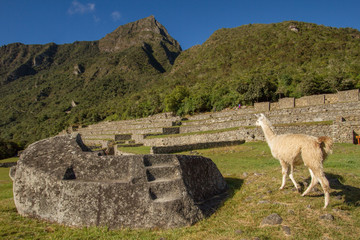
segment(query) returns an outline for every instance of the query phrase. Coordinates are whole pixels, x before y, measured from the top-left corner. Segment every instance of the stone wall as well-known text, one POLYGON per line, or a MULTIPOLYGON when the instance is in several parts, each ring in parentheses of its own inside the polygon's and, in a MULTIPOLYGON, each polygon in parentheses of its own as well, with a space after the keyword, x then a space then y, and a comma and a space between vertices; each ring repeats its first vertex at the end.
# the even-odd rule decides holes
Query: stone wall
POLYGON ((219 132, 221 133, 198 134, 186 136, 171 137, 155 138, 147 139, 146 137, 143 141, 144 146, 167 146, 182 145, 193 144, 211 142, 230 141, 239 140, 244 140, 238 137, 238 130, 232 130, 234 131, 219 132))
POLYGON ((237 145, 245 143, 245 141, 243 140, 233 140, 235 141, 230 141, 210 142, 198 143, 181 145, 167 146, 152 146, 150 152, 152 154, 158 154, 173 153, 186 151, 198 149, 202 149, 220 147, 228 146, 237 145))
POLYGON ((338 101, 341 102, 348 102, 359 101, 359 89, 354 89, 356 90, 342 91, 338 92, 338 101))
POLYGON ((328 94, 318 95, 306 96, 298 99, 290 98, 284 98, 280 99, 277 103, 262 102, 258 103, 254 103, 254 107, 256 111, 261 112, 265 112, 271 110, 283 109, 299 107, 314 106, 314 105, 331 104, 345 102, 356 102, 360 100, 359 89, 353 89, 355 90, 340 91, 335 94, 328 94))
POLYGON ((257 103, 254 103, 254 107, 257 111, 262 112, 266 112, 270 110, 270 102, 261 102, 257 103))
POLYGON ((311 96, 308 96, 302 97, 298 99, 295 100, 295 106, 300 107, 310 106, 315 105, 320 105, 325 104, 325 95, 315 95, 311 96))
POLYGON ((281 98, 283 99, 279 99, 279 109, 294 108, 295 106, 295 99, 293 98, 281 98))

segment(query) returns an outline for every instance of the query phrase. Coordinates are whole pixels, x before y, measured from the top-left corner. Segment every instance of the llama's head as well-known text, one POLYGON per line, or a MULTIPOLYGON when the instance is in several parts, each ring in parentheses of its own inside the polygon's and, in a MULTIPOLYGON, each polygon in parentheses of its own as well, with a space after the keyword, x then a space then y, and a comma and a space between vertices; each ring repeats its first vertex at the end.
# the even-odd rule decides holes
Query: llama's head
POLYGON ((256 126, 261 126, 261 125, 265 123, 263 122, 267 122, 267 120, 264 114, 260 113, 262 114, 255 114, 256 118, 257 116, 258 118, 256 122, 256 126))

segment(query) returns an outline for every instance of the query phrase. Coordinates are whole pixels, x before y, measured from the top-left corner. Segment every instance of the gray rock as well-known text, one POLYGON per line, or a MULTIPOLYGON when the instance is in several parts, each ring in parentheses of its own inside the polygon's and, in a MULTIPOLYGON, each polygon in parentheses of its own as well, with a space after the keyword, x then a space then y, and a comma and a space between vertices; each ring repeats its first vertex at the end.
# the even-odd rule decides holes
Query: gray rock
POLYGON ((288 213, 291 215, 295 215, 295 211, 291 209, 287 211, 289 212, 288 213))
POLYGON ((334 220, 334 216, 330 214, 325 214, 319 217, 319 218, 323 220, 329 221, 333 221, 334 220))
POLYGON ((11 168, 10 175, 13 181, 14 200, 18 212, 23 216, 33 217, 72 226, 107 226, 111 228, 129 227, 134 228, 151 228, 155 227, 164 228, 190 225, 212 214, 227 195, 227 185, 221 174, 214 163, 210 159, 200 156, 166 155, 99 156, 87 148, 82 142, 80 135, 75 136, 58 136, 39 141, 29 146, 22 154, 16 167, 11 168))
POLYGON ((290 236, 291 235, 291 231, 290 227, 286 226, 282 226, 282 229, 285 235, 290 236))
POLYGON ((274 213, 264 218, 261 223, 261 226, 270 225, 277 225, 281 224, 283 220, 278 214, 274 213))

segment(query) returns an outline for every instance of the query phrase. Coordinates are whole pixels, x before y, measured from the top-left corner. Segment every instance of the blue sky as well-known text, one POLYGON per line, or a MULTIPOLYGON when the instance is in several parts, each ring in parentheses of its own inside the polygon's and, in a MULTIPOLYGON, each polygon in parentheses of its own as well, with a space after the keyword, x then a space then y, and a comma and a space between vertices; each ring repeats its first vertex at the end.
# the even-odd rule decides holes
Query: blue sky
POLYGON ((208 39, 213 32, 221 28, 231 28, 251 23, 274 23, 289 20, 303 21, 335 27, 348 27, 360 29, 360 0, 344 0, 340 1, 330 0, 241 0, 236 1, 218 0, 183 0, 179 1, 169 0, 121 0, 115 1, 103 0, 0 0, 0 46, 16 42, 21 42, 27 44, 42 44, 53 42, 60 44, 81 41, 99 40, 119 26, 152 15, 162 24, 166 27, 171 36, 178 40, 184 50, 197 44, 201 44, 208 39))

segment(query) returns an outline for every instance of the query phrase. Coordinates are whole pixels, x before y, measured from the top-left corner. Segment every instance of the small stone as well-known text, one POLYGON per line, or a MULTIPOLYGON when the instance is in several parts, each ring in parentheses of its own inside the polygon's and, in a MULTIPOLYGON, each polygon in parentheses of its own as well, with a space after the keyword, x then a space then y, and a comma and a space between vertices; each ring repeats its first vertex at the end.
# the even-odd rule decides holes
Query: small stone
POLYGON ((334 216, 330 214, 325 214, 321 216, 320 215, 320 219, 328 221, 333 221, 334 220, 334 216))
POLYGON ((235 230, 235 234, 238 234, 239 235, 243 233, 243 231, 239 229, 237 230, 235 230))
POLYGON ((245 173, 244 171, 243 176, 245 179, 248 175, 248 173, 246 172, 245 173))
POLYGON ((290 209, 289 211, 288 209, 288 213, 291 215, 295 215, 295 214, 294 210, 290 209))
POLYGON ((290 227, 286 226, 282 226, 282 229, 285 235, 290 236, 291 234, 291 232, 290 227))
POLYGON ((263 219, 261 223, 261 226, 268 225, 277 225, 281 224, 283 220, 278 214, 274 213, 272 214, 271 214, 263 219))

